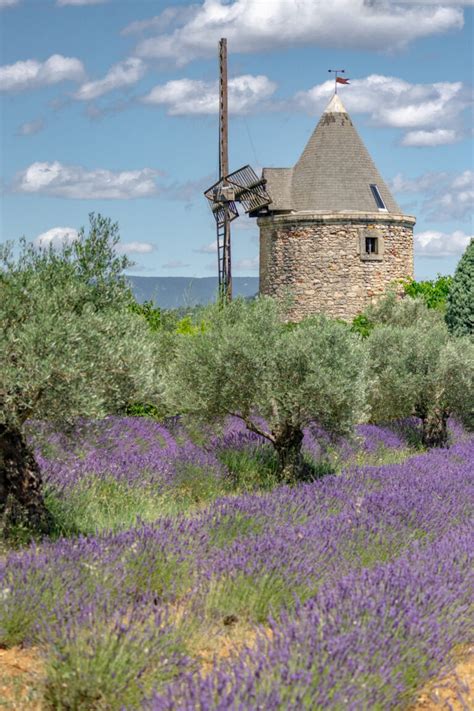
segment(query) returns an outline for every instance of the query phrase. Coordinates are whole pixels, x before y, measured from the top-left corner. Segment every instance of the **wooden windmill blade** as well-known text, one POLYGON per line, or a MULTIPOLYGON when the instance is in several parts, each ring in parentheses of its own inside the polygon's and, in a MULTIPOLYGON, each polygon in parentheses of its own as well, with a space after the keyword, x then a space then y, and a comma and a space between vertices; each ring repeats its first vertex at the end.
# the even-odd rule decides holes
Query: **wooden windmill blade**
POLYGON ((241 203, 246 213, 252 213, 270 204, 271 200, 265 188, 265 180, 259 178, 251 167, 247 165, 229 174, 228 159, 228 101, 227 78, 227 40, 223 37, 219 42, 219 180, 204 193, 208 201, 216 221, 218 269, 219 299, 224 303, 231 301, 232 297, 231 253, 231 240, 230 223, 239 216, 237 203, 241 203))

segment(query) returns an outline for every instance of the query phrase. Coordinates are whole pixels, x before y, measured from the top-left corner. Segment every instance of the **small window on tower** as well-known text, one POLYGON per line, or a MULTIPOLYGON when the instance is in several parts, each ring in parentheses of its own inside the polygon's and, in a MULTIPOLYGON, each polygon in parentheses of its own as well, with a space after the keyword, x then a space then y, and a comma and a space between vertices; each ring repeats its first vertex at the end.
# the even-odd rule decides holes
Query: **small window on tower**
POLYGON ((383 200, 377 185, 375 184, 370 184, 370 187, 375 200, 377 206, 379 210, 385 210, 387 209, 385 204, 383 200))
POLYGON ((384 260, 385 247, 383 234, 379 230, 372 228, 362 231, 359 238, 360 240, 359 254, 362 261, 380 262, 384 260))
POLYGON ((365 250, 366 254, 373 255, 379 254, 378 253, 378 238, 376 237, 366 237, 365 240, 365 250))

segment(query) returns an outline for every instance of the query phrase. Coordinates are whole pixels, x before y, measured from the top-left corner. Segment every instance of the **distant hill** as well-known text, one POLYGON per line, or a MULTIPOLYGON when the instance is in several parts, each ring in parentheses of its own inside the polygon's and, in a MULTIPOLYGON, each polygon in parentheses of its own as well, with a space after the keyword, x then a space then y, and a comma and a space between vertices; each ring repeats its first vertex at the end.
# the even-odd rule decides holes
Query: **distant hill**
MULTIPOLYGON (((134 295, 140 303, 151 300, 158 306, 165 309, 208 304, 216 299, 217 288, 217 277, 194 278, 184 277, 154 277, 128 276, 134 295)), ((251 297, 257 294, 259 286, 258 277, 233 277, 233 296, 251 297)))

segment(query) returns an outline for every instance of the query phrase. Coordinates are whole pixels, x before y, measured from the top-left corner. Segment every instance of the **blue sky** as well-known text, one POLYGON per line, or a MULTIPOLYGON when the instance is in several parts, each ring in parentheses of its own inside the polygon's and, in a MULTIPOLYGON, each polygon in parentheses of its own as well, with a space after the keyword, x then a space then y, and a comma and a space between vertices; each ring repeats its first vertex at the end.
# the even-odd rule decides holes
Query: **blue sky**
MULTIPOLYGON (((0 62, 2 183, 0 240, 15 240, 22 235, 37 241, 71 239, 93 210, 120 222, 121 247, 137 264, 130 272, 144 276, 210 276, 216 272, 214 221, 201 192, 217 179, 217 41, 226 35, 229 49, 230 167, 234 170, 242 165, 286 167, 295 164, 333 91, 327 68, 344 67, 351 84, 338 90, 372 157, 405 213, 416 215, 415 277, 428 279, 439 273, 451 273, 473 232, 472 71, 473 1, 347 0, 204 0, 169 2, 158 0, 0 0, 1 52, 0 62)), ((234 225, 232 240, 234 275, 258 275, 258 231, 255 221, 243 216, 234 225)))

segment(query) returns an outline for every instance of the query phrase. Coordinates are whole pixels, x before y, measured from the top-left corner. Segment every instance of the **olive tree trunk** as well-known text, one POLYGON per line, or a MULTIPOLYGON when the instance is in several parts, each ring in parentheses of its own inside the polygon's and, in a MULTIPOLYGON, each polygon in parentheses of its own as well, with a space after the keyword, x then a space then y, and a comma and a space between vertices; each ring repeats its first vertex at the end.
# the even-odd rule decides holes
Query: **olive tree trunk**
POLYGON ((41 474, 33 453, 20 429, 1 424, 0 429, 0 517, 4 522, 4 531, 8 533, 10 527, 19 523, 24 523, 36 531, 42 533, 47 532, 50 526, 50 516, 46 508, 42 494, 42 483, 41 474))
POLYGON ((425 446, 429 448, 436 447, 445 447, 448 442, 448 437, 447 424, 448 414, 442 409, 437 408, 422 418, 422 441, 425 446))
POLYGON ((286 425, 273 432, 274 438, 273 442, 278 458, 278 475, 281 481, 289 484, 293 484, 304 478, 305 470, 305 465, 302 451, 303 431, 299 428, 286 425))

